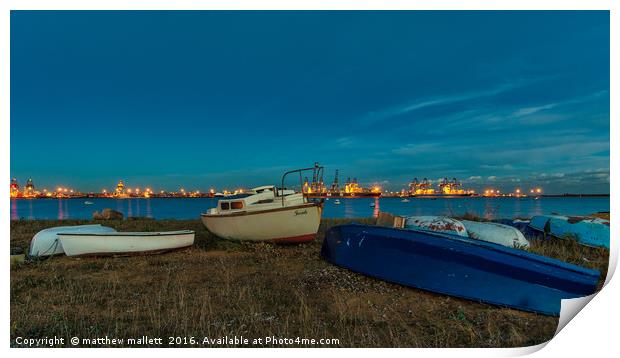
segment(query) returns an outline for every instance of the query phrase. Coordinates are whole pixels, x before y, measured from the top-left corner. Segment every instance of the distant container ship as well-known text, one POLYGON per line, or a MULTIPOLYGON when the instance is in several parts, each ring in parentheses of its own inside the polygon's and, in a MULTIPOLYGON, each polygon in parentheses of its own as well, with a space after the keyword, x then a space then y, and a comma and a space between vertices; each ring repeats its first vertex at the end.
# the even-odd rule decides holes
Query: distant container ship
POLYGON ((440 181, 438 191, 432 186, 432 182, 425 178, 421 181, 415 178, 409 185, 409 191, 408 193, 410 197, 432 198, 461 197, 467 197, 472 196, 476 193, 472 190, 464 190, 461 183, 455 177, 451 181, 446 178, 440 181))
POLYGON ((308 197, 350 197, 354 198, 363 197, 380 197, 382 194, 381 189, 377 186, 370 188, 364 188, 360 186, 356 178, 351 179, 349 176, 343 187, 340 186, 338 178, 338 170, 336 170, 334 181, 329 189, 327 189, 322 180, 322 176, 314 176, 312 182, 309 182, 307 177, 304 183, 303 190, 304 194, 308 197))
POLYGON ((348 178, 343 189, 339 190, 330 191, 331 196, 350 197, 380 197, 382 194, 380 188, 376 186, 372 188, 364 188, 360 186, 356 178, 352 179, 348 178))

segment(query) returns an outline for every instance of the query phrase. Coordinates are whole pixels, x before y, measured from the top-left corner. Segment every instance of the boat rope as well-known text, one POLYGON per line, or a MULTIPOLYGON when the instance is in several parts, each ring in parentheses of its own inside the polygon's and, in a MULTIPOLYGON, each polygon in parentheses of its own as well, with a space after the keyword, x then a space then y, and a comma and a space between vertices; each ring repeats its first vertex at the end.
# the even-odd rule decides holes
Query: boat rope
POLYGON ((55 251, 59 244, 59 240, 60 239, 56 238, 49 248, 42 252, 37 252, 36 256, 32 257, 32 256, 29 258, 36 258, 37 261, 43 261, 48 259, 54 255, 49 255, 42 257, 44 255, 51 251, 52 253, 55 252, 55 251))

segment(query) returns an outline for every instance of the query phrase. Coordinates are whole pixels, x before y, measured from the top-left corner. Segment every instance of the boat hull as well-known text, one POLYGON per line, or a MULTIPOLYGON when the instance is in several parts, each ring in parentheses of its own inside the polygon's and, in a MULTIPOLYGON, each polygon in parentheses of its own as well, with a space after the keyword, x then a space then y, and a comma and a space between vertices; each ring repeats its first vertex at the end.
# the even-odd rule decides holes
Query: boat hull
POLYGON ((600 273, 523 251, 464 237, 428 232, 360 225, 343 225, 332 228, 327 232, 321 252, 323 258, 334 264, 363 274, 399 284, 476 301, 549 315, 558 315, 561 307, 561 300, 589 295, 595 292, 600 273))
POLYGON ((534 216, 531 220, 529 226, 535 229, 559 238, 573 238, 583 245, 598 247, 610 248, 610 221, 598 218, 576 217, 571 217, 551 215, 534 216))
POLYGON ((246 241, 267 241, 277 243, 302 243, 315 240, 320 223, 322 211, 322 205, 317 203, 299 205, 255 212, 246 212, 224 215, 215 215, 203 214, 201 218, 203 223, 212 234, 224 239, 246 241))
POLYGON ((467 231, 464 225, 457 220, 451 218, 440 216, 411 216, 405 218, 404 225, 404 229, 416 229, 451 234, 467 237, 468 235, 467 231))
POLYGON ((97 224, 92 225, 64 226, 50 228, 42 230, 35 234, 31 242, 29 250, 29 256, 34 257, 40 257, 64 254, 65 252, 57 234, 61 232, 88 233, 97 233, 116 232, 115 229, 97 224))
POLYGON ((529 247, 529 242, 519 230, 514 227, 492 222, 479 222, 464 220, 459 220, 467 230, 469 237, 483 241, 490 242, 509 247, 529 247))
POLYGON ((59 239, 67 256, 85 256, 92 255, 97 256, 120 255, 134 255, 159 253, 187 247, 193 245, 195 234, 193 231, 186 230, 184 231, 162 232, 147 233, 149 232, 135 233, 127 232, 105 233, 96 234, 92 233, 58 233, 59 239))

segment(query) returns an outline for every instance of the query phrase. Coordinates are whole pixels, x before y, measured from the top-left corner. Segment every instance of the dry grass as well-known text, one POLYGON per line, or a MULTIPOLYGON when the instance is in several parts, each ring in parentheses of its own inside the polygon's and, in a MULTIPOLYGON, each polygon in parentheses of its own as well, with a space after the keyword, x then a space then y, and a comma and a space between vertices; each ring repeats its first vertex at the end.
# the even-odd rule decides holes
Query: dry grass
MULTIPOLYGON (((243 336, 251 339, 269 336, 293 338, 338 338, 342 347, 508 347, 533 345, 551 339, 557 325, 557 318, 517 311, 430 293, 369 278, 329 264, 319 258, 323 232, 331 226, 354 220, 323 220, 320 239, 308 245, 278 246, 266 244, 245 244, 218 240, 209 234, 198 220, 176 221, 170 220, 158 221, 143 219, 105 222, 121 231, 191 229, 196 231, 196 245, 186 250, 154 256, 106 258, 81 258, 57 257, 47 260, 22 264, 11 268, 11 339, 19 336, 32 338, 50 336, 108 337, 126 338, 143 336, 162 337, 166 346, 168 336, 195 336, 201 343, 202 337, 243 336)), ((603 268, 604 251, 588 251, 559 240, 544 242, 535 240, 531 250, 585 266, 603 268)), ((57 221, 12 221, 11 226, 11 246, 21 246, 26 250, 33 235, 43 228, 60 225, 57 221)), ((91 221, 67 221, 66 225, 85 224, 91 221)), ((374 219, 361 219, 366 223, 373 223, 374 219)))

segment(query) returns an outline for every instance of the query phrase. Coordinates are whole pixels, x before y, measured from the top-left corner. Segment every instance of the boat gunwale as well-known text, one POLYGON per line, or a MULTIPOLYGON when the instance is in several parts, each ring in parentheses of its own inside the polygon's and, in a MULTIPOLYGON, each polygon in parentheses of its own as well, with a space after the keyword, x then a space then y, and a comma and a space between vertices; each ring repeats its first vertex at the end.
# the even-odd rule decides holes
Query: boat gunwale
POLYGON ((192 243, 188 245, 170 248, 147 250, 134 251, 118 252, 104 252, 88 253, 73 255, 69 255, 65 254, 66 256, 75 258, 76 257, 124 257, 145 256, 154 255, 173 252, 179 251, 190 248, 194 244, 192 243))
POLYGON ((195 234, 195 231, 191 230, 179 230, 181 231, 157 232, 120 232, 98 233, 58 233, 55 235, 64 236, 100 236, 104 237, 121 236, 147 237, 173 236, 195 234))
POLYGON ((201 217, 216 218, 222 218, 243 216, 252 215, 282 211, 304 208, 308 208, 316 206, 317 207, 322 207, 322 203, 306 203, 298 205, 281 207, 271 209, 250 211, 244 210, 245 211, 234 212, 223 214, 215 214, 201 213, 201 217))

